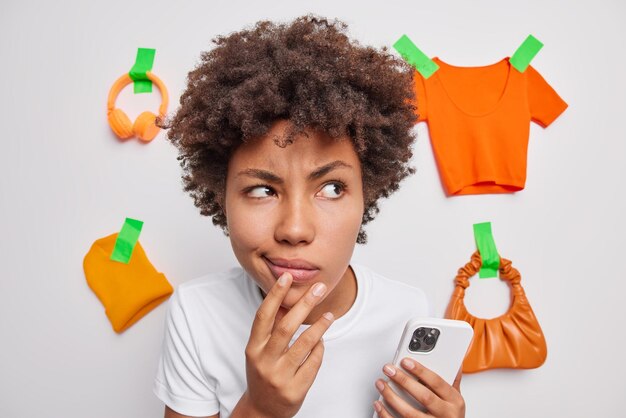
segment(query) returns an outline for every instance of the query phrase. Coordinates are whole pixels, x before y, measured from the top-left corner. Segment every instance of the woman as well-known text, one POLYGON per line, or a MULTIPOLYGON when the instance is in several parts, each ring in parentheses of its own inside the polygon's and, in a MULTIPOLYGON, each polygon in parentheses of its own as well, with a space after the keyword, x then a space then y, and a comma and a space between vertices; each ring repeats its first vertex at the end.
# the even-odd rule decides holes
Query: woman
POLYGON ((415 170, 408 166, 414 137, 411 130, 416 120, 411 68, 391 55, 348 40, 344 24, 306 16, 284 25, 261 21, 253 28, 215 39, 216 48, 203 54, 201 64, 190 73, 179 111, 167 125, 169 139, 179 149, 186 187, 202 212, 227 233, 240 267, 192 280, 178 287, 169 304, 163 350, 155 383, 155 393, 166 405, 165 417, 197 416, 220 417, 371 417, 373 407, 381 417, 390 417, 390 410, 377 401, 380 392, 397 416, 427 416, 406 403, 380 378, 381 370, 425 406, 431 416, 463 418, 465 409, 458 378, 453 387, 415 362, 404 363, 405 371, 388 365, 407 319, 428 314, 426 298, 419 289, 383 277, 364 267, 350 262, 355 243, 366 243, 364 227, 378 212, 377 201, 398 189, 400 181, 415 170))

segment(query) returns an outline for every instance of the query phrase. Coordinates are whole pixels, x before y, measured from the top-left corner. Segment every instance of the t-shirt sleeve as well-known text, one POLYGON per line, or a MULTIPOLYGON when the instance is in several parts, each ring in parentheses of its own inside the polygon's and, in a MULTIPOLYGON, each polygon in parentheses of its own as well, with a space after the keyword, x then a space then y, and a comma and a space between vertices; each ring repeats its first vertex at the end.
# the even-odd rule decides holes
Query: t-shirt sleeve
POLYGON ((187 310, 184 305, 182 292, 178 288, 170 298, 166 318, 163 345, 153 389, 155 395, 173 410, 183 415, 196 416, 208 416, 217 414, 219 410, 219 404, 215 391, 215 381, 208 380, 203 372, 199 360, 187 310))
POLYGON ((418 71, 414 71, 413 80, 413 86, 415 97, 416 112, 418 116, 417 122, 426 121, 427 119, 427 105, 425 84, 424 80, 422 76, 418 71))
POLYGON ((569 106, 533 67, 529 65, 526 70, 528 83, 527 85, 529 106, 530 110, 531 120, 543 127, 547 127, 569 106))

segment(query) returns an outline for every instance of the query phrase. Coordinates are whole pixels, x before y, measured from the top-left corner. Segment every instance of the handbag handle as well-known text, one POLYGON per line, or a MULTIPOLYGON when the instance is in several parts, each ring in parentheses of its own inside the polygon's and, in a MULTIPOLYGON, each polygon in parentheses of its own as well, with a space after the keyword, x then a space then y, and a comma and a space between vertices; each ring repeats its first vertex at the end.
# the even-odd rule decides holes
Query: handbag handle
MULTIPOLYGON (((479 252, 477 251, 472 254, 470 262, 469 262, 459 269, 455 281, 456 287, 453 295, 462 299, 465 294, 465 289, 470 286, 469 279, 478 273, 482 265, 482 259, 479 252)), ((525 293, 523 288, 521 285, 521 275, 517 269, 512 266, 512 262, 509 260, 501 257, 500 260, 499 275, 500 279, 508 282, 511 288, 511 292, 513 296, 521 297, 525 299, 525 293)))

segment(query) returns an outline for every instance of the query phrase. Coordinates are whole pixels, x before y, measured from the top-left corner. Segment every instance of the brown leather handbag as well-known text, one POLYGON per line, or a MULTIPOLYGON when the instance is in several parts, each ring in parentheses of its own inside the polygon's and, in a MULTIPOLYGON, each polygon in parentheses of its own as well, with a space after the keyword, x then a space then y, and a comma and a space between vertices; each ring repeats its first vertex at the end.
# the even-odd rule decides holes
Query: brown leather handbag
POLYGON ((464 302, 465 289, 469 286, 469 279, 478 272, 482 264, 480 254, 476 252, 471 256, 471 261, 459 270, 455 279, 456 287, 446 313, 446 318, 460 320, 468 322, 474 330, 474 336, 463 363, 463 373, 470 373, 499 368, 529 369, 541 366, 545 361, 547 354, 547 348, 544 335, 520 283, 521 275, 512 265, 511 261, 501 258, 499 271, 501 279, 507 281, 511 289, 512 302, 508 312, 498 317, 490 319, 476 318, 468 312, 464 302))

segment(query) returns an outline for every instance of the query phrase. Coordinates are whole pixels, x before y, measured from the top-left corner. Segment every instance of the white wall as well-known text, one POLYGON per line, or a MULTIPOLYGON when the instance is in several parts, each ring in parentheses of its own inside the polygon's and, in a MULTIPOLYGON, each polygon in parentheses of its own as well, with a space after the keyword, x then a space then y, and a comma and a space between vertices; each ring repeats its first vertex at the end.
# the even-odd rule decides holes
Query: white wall
MULTIPOLYGON (((0 156, 0 268, 0 417, 162 417, 163 405, 150 393, 162 336, 165 305, 160 306, 122 335, 114 334, 100 304, 85 282, 81 260, 95 239, 118 231, 126 215, 146 222, 140 240, 156 267, 176 285, 209 271, 220 270, 235 264, 227 238, 196 210, 190 197, 182 192, 176 151, 161 135, 150 144, 117 141, 106 124, 105 99, 112 82, 133 64, 137 46, 157 48, 154 70, 169 86, 174 110, 189 71, 215 35, 234 31, 262 19, 288 19, 310 12, 343 19, 350 25, 350 33, 367 45, 390 45, 405 32, 426 52, 458 65, 484 65, 511 54, 530 32, 546 44, 533 63, 571 107, 547 130, 532 126, 526 190, 513 195, 444 197, 424 123, 419 126, 414 159, 418 173, 404 182, 400 191, 382 204, 382 213, 368 228, 370 244, 357 247, 354 259, 388 276, 423 287, 433 302, 436 315, 442 315, 452 291, 454 274, 474 250, 472 223, 492 220, 499 251, 521 271, 526 292, 547 337, 549 354, 544 367, 528 371, 494 371, 464 376, 462 387, 470 417, 587 416, 619 416, 624 385, 623 324, 625 206, 623 190, 626 171, 624 51, 626 5, 619 1, 387 1, 381 2, 333 1, 177 2, 173 1, 17 2, 2 3, 0 14, 0 124, 3 131, 0 156)), ((494 316, 507 310, 508 290, 504 282, 473 280, 466 302, 477 316, 494 316)), ((133 117, 146 108, 156 109, 158 95, 133 95, 130 87, 120 97, 117 103, 133 117)))

